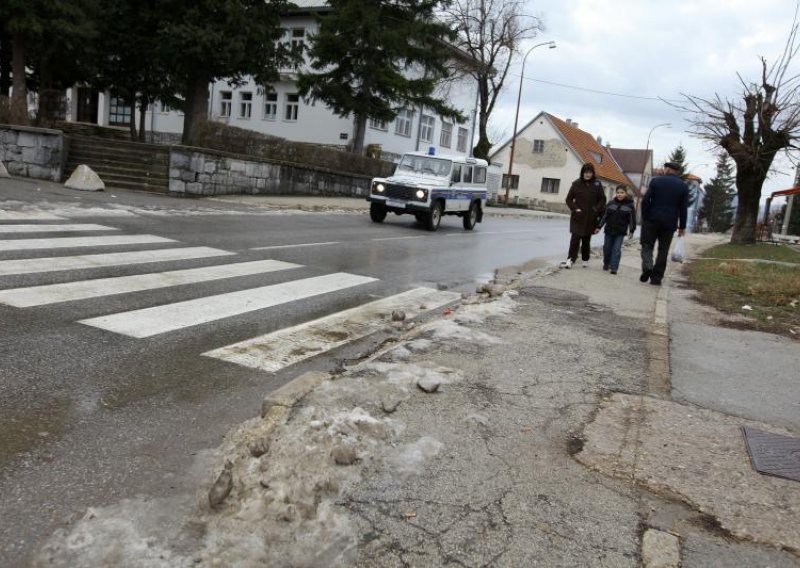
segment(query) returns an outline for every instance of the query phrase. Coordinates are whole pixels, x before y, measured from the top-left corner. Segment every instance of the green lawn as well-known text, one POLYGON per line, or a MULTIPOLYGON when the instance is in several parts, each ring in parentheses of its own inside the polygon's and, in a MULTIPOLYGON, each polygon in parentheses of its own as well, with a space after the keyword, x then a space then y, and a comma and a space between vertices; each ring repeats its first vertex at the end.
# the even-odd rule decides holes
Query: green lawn
POLYGON ((726 313, 742 315, 749 317, 745 327, 789 336, 800 340, 800 264, 793 266, 734 261, 729 259, 740 258, 774 260, 800 263, 800 253, 786 246, 760 244, 751 246, 727 245, 716 246, 705 253, 704 260, 693 261, 688 268, 690 284, 700 292, 700 300, 726 313), (741 310, 744 305, 752 306, 752 311, 741 310))
POLYGON ((784 245, 778 245, 763 243, 758 243, 753 245, 742 245, 726 244, 715 246, 704 253, 703 258, 734 259, 758 259, 800 263, 800 250, 784 245))

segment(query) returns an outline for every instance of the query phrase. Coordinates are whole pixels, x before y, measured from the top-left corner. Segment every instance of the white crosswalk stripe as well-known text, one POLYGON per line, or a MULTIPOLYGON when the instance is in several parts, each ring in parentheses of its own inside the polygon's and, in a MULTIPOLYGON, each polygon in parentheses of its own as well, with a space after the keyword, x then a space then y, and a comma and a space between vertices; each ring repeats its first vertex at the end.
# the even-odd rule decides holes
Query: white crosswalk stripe
POLYGON ((273 260, 247 262, 140 275, 97 279, 40 286, 11 289, 0 291, 0 303, 18 307, 27 307, 121 294, 210 281, 298 268, 300 265, 273 260))
POLYGON ((275 372, 313 356, 328 352, 337 347, 362 338, 381 329, 386 325, 387 317, 395 310, 402 310, 408 319, 412 319, 425 311, 439 308, 460 299, 460 294, 426 288, 418 288, 312 321, 207 352, 202 355, 256 369, 275 372))
POLYGON ((19 259, 0 261, 0 276, 51 272, 152 263, 195 259, 234 255, 235 253, 209 247, 185 247, 183 248, 157 249, 153 250, 58 257, 19 259))
POLYGON ((82 320, 80 323, 132 337, 143 338, 218 320, 307 298, 377 281, 375 278, 344 273, 335 273, 326 275, 224 294, 216 295, 149 308, 82 320))
POLYGON ((47 220, 45 221, 61 220, 65 218, 53 214, 37 211, 14 211, 0 210, 0 221, 34 220, 47 220))
POLYGON ((32 239, 0 240, 0 251, 11 251, 43 249, 96 247, 141 244, 167 243, 176 241, 167 238, 150 235, 124 235, 122 236, 80 237, 52 238, 48 239, 32 239))
POLYGON ((36 233, 55 232, 81 232, 104 231, 118 231, 119 229, 112 227, 94 224, 62 224, 58 225, 48 224, 20 224, 16 225, 0 225, 0 234, 36 233))

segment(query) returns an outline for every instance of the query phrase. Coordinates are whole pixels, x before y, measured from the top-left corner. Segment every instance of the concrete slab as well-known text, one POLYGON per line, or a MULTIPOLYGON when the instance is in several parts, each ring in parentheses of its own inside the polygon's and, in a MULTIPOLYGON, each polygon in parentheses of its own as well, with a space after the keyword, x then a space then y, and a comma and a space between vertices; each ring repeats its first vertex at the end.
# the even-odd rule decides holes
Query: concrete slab
POLYGON ((677 497, 698 510, 716 518, 721 528, 740 538, 800 551, 800 533, 797 529, 797 520, 800 516, 800 486, 794 481, 759 474, 752 469, 741 433, 742 425, 780 434, 787 434, 768 425, 732 417, 716 412, 642 396, 614 394, 603 401, 597 415, 584 431, 584 447, 576 457, 582 463, 608 475, 628 479, 666 497, 677 497))

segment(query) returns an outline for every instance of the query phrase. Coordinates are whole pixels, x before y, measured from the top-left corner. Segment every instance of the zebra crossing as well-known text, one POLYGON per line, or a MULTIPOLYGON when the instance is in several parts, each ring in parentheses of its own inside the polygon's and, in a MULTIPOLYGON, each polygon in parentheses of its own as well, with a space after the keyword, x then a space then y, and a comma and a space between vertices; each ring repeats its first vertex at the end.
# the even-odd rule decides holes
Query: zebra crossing
MULTIPOLYGON (((108 277, 78 276, 65 282, 41 283, 19 287, 0 286, 0 304, 20 309, 54 306, 62 303, 83 301, 92 306, 95 299, 115 297, 125 302, 128 294, 220 281, 225 288, 241 286, 235 279, 250 276, 246 288, 139 308, 75 319, 76 323, 136 340, 197 328, 206 324, 346 290, 355 290, 380 281, 372 277, 341 272, 301 278, 303 265, 271 259, 236 261, 237 253, 211 247, 185 246, 177 240, 153 235, 119 234, 120 229, 104 225, 71 223, 68 218, 57 224, 58 216, 23 214, 0 210, 0 252, 18 255, 57 249, 92 248, 91 254, 40 257, 0 259, 0 276, 16 277, 64 273, 70 271, 129 266, 136 274, 108 277), (216 263, 210 266, 154 271, 148 269, 148 264, 206 259, 216 263), (271 274, 290 276, 288 281, 253 287, 252 278, 271 274), (140 247, 133 251, 113 252, 113 247, 140 247), (27 238, 27 236, 51 233, 64 236, 27 238), (102 231, 109 234, 88 236, 82 234, 102 231), (170 248, 146 248, 152 245, 162 245, 170 248), (48 221, 35 225, 26 221, 48 221), (3 238, 5 234, 18 238, 3 238)), ((202 355, 272 373, 367 335, 385 325, 385 318, 392 310, 404 309, 411 318, 455 301, 459 294, 425 288, 418 288, 312 321, 214 349, 202 355)))

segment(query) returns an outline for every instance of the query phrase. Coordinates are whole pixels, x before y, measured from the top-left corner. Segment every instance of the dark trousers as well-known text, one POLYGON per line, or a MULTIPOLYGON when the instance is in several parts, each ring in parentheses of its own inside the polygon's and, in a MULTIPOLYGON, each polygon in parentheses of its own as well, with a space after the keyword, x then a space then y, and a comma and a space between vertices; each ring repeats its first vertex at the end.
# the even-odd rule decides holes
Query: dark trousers
POLYGON ((642 272, 651 274, 651 280, 659 282, 663 279, 666 268, 668 253, 674 233, 674 228, 664 226, 660 223, 656 221, 643 221, 640 240, 641 246, 642 272), (654 264, 653 259, 653 255, 656 242, 658 243, 657 256, 654 264))
POLYGON ((572 234, 569 247, 568 258, 574 262, 577 261, 578 251, 580 247, 581 256, 582 260, 587 261, 590 259, 590 243, 591 235, 582 236, 580 235, 572 234))
POLYGON ((624 240, 625 234, 618 235, 614 235, 606 233, 605 236, 603 251, 604 251, 604 258, 603 265, 610 267, 611 270, 616 272, 618 270, 621 258, 622 246, 624 240))

